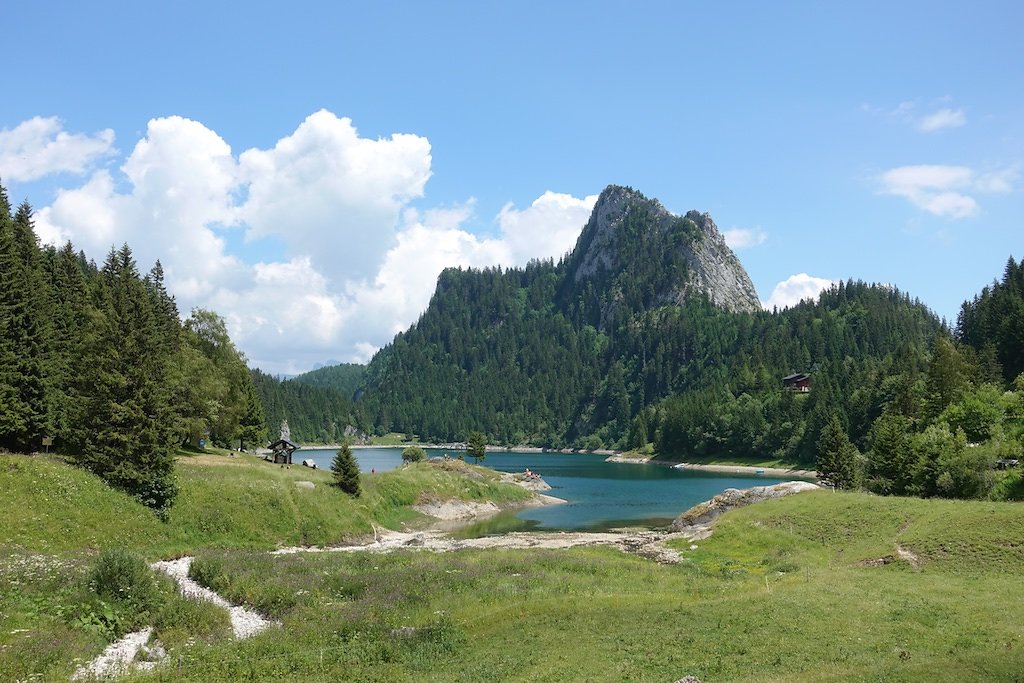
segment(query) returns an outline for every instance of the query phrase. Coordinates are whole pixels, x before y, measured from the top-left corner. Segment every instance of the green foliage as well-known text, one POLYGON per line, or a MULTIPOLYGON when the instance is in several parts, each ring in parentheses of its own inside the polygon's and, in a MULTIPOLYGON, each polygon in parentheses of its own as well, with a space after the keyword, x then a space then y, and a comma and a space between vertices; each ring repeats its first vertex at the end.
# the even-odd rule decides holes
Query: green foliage
POLYGON ((167 376, 170 359, 167 341, 161 334, 156 311, 138 274, 131 251, 126 245, 117 251, 111 250, 103 267, 96 291, 97 307, 90 313, 86 326, 86 352, 77 374, 75 388, 82 400, 76 407, 75 424, 71 439, 75 462, 97 474, 110 484, 127 492, 160 514, 165 514, 176 494, 172 455, 175 442, 175 416, 170 407, 167 376))
POLYGON ((343 397, 351 399, 362 386, 365 378, 366 366, 361 364, 349 363, 335 365, 319 368, 299 375, 293 378, 294 382, 327 389, 343 397))
POLYGON ((4 191, 0 207, 0 447, 18 451, 35 450, 49 430, 51 398, 48 394, 47 378, 51 356, 50 307, 38 241, 34 232, 31 207, 26 203, 21 204, 13 217, 4 191))
POLYGON ((408 463, 419 462, 426 459, 426 454, 423 448, 416 446, 409 446, 403 450, 401 455, 403 462, 408 463))
POLYGON ((377 354, 366 370, 366 389, 356 406, 383 431, 415 432, 428 442, 454 441, 481 425, 495 444, 529 443, 558 448, 601 444, 614 448, 640 447, 639 439, 662 444, 661 457, 682 458, 726 454, 744 457, 761 452, 793 462, 813 463, 816 441, 829 411, 840 413, 854 443, 863 447, 872 420, 881 412, 883 401, 898 401, 912 411, 920 400, 914 393, 928 360, 928 346, 941 325, 934 315, 902 293, 853 281, 839 284, 820 298, 777 313, 730 313, 694 296, 679 305, 658 301, 654 281, 673 282, 672 270, 648 258, 650 284, 634 290, 625 274, 611 278, 605 291, 597 280, 574 283, 567 263, 533 262, 524 269, 446 270, 440 277, 432 302, 419 321, 377 354), (812 373, 811 396, 794 396, 782 391, 780 378, 797 370, 812 373))
POLYGON ((335 480, 335 484, 343 491, 354 497, 358 497, 361 492, 359 467, 348 443, 343 443, 336 453, 331 466, 331 470, 335 480))
POLYGON ((984 385, 966 393, 958 400, 948 405, 938 417, 938 422, 946 422, 952 431, 962 430, 968 441, 976 443, 986 441, 993 437, 1003 419, 1002 390, 991 385, 984 385))
POLYGON ((1024 371, 1024 262, 1017 263, 1011 255, 1007 262, 1001 279, 984 288, 981 293, 962 305, 957 324, 957 338, 971 347, 984 358, 992 358, 985 365, 1000 371, 1005 382, 1009 383, 1024 371))
POLYGON ((484 435, 478 431, 474 431, 469 434, 467 441, 467 454, 474 458, 474 462, 478 463, 482 460, 486 459, 486 440, 484 435))
POLYGON ((129 603, 141 610, 150 610, 160 602, 160 596, 155 575, 140 557, 122 548, 113 547, 101 552, 87 578, 89 588, 101 599, 129 603))
POLYGON ((138 555, 118 547, 111 547, 100 554, 86 577, 89 596, 77 609, 74 618, 81 625, 88 627, 94 626, 110 639, 114 639, 130 631, 149 624, 171 597, 173 590, 165 579, 159 578, 138 555))
POLYGON ((837 416, 832 415, 822 432, 817 443, 817 474, 822 483, 841 489, 852 489, 858 487, 860 480, 860 454, 851 442, 837 416))
POLYGON ((986 497, 994 482, 994 458, 982 450, 968 447, 963 431, 952 433, 947 425, 940 423, 931 426, 916 437, 917 462, 914 477, 914 492, 923 496, 958 497, 986 497))
POLYGON ((145 277, 141 277, 128 244, 110 251, 100 270, 69 243, 58 249, 40 247, 34 231, 31 206, 24 202, 12 216, 5 189, 0 185, 0 448, 27 452, 40 448, 44 435, 52 438, 54 450, 70 454, 75 462, 165 516, 177 492, 171 453, 179 443, 207 433, 223 443, 240 435, 244 418, 250 439, 259 434, 264 419, 243 358, 231 344, 222 321, 213 313, 198 310, 183 329, 173 297, 167 293, 159 260, 145 277))
POLYGON ((872 426, 867 462, 866 485, 869 490, 882 494, 905 495, 912 491, 913 477, 917 456, 914 445, 911 419, 902 415, 886 412, 872 426))

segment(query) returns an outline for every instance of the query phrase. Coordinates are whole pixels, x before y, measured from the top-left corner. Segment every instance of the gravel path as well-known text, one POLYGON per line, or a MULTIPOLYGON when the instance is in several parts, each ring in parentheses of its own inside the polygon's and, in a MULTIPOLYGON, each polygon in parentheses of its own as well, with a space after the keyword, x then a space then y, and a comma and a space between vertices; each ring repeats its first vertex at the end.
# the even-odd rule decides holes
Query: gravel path
POLYGON ((219 595, 187 577, 193 557, 183 557, 176 560, 156 562, 152 565, 153 569, 165 572, 177 581, 182 595, 186 597, 207 601, 228 610, 234 634, 237 639, 244 639, 255 635, 277 623, 267 619, 255 612, 242 606, 233 605, 219 595))
POLYGON ((132 663, 138 652, 148 641, 154 628, 150 627, 126 635, 119 640, 107 646, 103 653, 86 665, 76 670, 72 677, 71 681, 78 681, 110 677, 125 673, 131 668, 132 663))

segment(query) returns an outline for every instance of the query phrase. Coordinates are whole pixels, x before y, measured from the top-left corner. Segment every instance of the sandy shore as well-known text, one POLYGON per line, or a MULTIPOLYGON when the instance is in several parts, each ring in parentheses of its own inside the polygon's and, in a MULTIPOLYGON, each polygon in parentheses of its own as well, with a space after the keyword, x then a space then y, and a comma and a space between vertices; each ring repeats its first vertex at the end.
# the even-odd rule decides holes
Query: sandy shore
POLYGON ((677 469, 683 469, 721 473, 749 475, 762 475, 774 477, 792 477, 810 480, 817 480, 817 472, 801 469, 796 469, 750 466, 721 464, 676 463, 652 460, 650 457, 636 458, 615 455, 605 459, 609 462, 632 464, 651 464, 670 467, 677 469))

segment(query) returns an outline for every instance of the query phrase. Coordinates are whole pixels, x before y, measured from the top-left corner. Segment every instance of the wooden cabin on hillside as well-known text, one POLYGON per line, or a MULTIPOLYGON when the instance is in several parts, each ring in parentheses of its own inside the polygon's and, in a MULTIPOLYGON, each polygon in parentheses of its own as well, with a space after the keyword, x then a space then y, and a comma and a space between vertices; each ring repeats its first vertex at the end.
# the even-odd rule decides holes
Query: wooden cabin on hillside
POLYGON ((788 390, 806 393, 810 391, 810 375, 803 373, 795 373, 782 378, 783 387, 788 390))
POLYGON ((265 457, 266 460, 271 461, 276 464, 283 464, 288 465, 292 464, 292 455, 299 446, 282 437, 268 446, 272 452, 265 457))

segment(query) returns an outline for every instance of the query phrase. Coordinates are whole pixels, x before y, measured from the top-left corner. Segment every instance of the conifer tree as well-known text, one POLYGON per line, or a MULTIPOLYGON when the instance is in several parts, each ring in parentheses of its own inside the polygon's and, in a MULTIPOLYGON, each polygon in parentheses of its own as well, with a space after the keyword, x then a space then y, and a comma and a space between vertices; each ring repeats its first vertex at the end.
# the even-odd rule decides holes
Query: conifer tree
POLYGON ((358 497, 361 493, 359 469, 349 444, 346 442, 337 450, 331 466, 331 470, 335 480, 335 484, 343 491, 354 497, 358 497))
POLYGON ((245 374, 243 392, 246 403, 245 411, 240 422, 239 437, 240 442, 239 447, 244 450, 247 444, 257 444, 265 440, 267 434, 265 413, 250 373, 245 374))
POLYGON ((477 464, 482 460, 486 459, 486 441, 484 435, 478 431, 470 432, 467 445, 467 453, 472 457, 477 464))
POLYGON ((850 441, 837 415, 832 415, 822 430, 817 443, 817 458, 816 467, 819 479, 825 484, 844 489, 856 488, 859 479, 858 464, 858 451, 850 441))
POLYGON ((0 273, 0 325, 4 340, 0 349, 0 358, 4 368, 0 377, 0 397, 5 399, 6 407, 0 414, 0 445, 11 449, 27 451, 37 446, 49 430, 49 409, 46 383, 47 365, 50 360, 48 318, 49 298, 41 262, 41 254, 32 220, 32 211, 27 202, 21 204, 12 219, 9 213, 9 205, 5 194, 0 203, 0 273))
POLYGON ((19 391, 18 354, 15 335, 18 302, 21 294, 18 275, 20 271, 15 253, 14 232, 10 207, 5 188, 0 184, 0 446, 12 448, 26 430, 25 409, 19 391))
POLYGON ((85 323, 88 303, 87 284, 72 245, 69 241, 59 250, 48 249, 47 254, 46 269, 49 282, 51 321, 51 360, 49 367, 50 408, 54 435, 60 445, 66 443, 70 435, 73 406, 76 397, 73 386, 73 367, 82 354, 82 336, 85 323))

